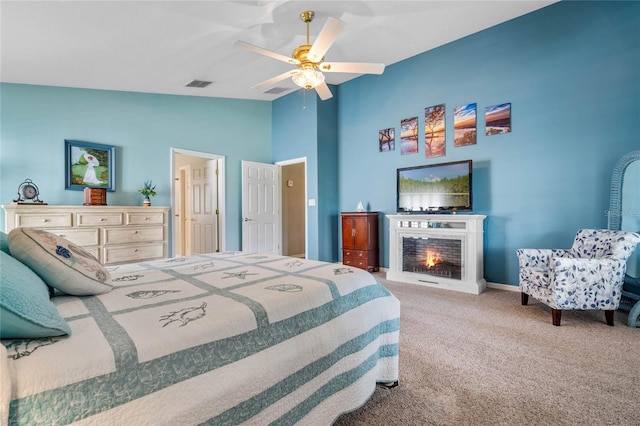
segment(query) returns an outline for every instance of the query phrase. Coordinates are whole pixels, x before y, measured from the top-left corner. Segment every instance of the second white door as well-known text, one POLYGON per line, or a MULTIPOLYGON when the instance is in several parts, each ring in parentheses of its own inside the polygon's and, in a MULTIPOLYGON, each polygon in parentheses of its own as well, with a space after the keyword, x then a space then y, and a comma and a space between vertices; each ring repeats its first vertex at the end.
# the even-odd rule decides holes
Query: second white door
POLYGON ((280 183, 281 179, 280 166, 272 164, 242 161, 242 250, 248 252, 256 252, 281 254, 280 205, 280 183))

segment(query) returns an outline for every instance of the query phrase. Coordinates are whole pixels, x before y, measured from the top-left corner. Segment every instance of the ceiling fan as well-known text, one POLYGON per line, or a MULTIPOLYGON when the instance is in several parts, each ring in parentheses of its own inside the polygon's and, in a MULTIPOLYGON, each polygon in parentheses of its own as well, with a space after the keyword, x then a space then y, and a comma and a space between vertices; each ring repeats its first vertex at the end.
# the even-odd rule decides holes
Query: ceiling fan
POLYGON ((332 94, 325 80, 324 72, 329 72, 367 74, 382 74, 386 65, 378 63, 323 62, 325 55, 343 29, 345 24, 337 19, 329 17, 312 46, 309 40, 309 25, 315 15, 315 11, 305 11, 300 14, 301 20, 306 23, 306 43, 295 48, 290 57, 238 40, 233 43, 237 46, 296 66, 298 68, 286 72, 252 87, 261 90, 273 85, 290 77, 296 85, 307 90, 315 89, 322 101, 331 98, 332 94))

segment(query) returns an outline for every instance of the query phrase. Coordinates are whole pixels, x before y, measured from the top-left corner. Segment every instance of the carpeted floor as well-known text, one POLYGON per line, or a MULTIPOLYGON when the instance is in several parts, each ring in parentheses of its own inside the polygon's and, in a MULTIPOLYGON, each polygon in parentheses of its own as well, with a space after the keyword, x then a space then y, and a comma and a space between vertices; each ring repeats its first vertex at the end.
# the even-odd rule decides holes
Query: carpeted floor
POLYGON ((400 359, 400 385, 392 389, 378 388, 363 407, 338 419, 334 426, 361 425, 601 425, 640 425, 640 329, 626 327, 627 314, 623 312, 615 312, 615 327, 607 327, 603 311, 564 311, 560 328, 552 326, 550 309, 530 297, 528 306, 521 306, 519 292, 488 289, 480 295, 476 295, 387 281, 383 272, 375 274, 401 302, 400 359))

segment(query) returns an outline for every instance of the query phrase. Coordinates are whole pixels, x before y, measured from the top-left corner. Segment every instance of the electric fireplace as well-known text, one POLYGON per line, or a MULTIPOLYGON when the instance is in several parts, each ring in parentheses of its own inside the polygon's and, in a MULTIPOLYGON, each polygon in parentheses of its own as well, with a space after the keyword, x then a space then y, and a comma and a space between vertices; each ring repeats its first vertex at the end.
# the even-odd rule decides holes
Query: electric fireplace
POLYGON ((476 294, 481 293, 486 287, 486 282, 483 276, 483 223, 484 215, 387 215, 390 225, 390 244, 389 267, 386 278, 391 280, 454 290, 476 294))
POLYGON ((442 277, 460 280, 462 279, 462 240, 456 238, 452 239, 442 238, 404 236, 402 239, 402 271, 423 274, 438 277, 442 277))

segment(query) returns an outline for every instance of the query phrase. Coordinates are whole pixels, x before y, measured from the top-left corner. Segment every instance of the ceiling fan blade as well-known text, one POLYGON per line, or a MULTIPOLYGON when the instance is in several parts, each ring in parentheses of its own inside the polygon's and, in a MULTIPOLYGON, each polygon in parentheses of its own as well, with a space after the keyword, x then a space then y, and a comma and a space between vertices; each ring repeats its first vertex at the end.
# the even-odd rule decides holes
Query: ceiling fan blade
POLYGON ((257 53, 291 64, 296 65, 300 63, 297 59, 280 54, 257 46, 238 40, 236 40, 233 44, 238 47, 257 53))
POLYGON ((297 70, 291 70, 272 78, 252 87, 252 88, 261 90, 271 86, 292 76, 299 72, 299 70, 295 69, 297 70))
POLYGON ((359 74, 383 74, 385 67, 385 65, 381 63, 358 63, 336 62, 325 62, 320 64, 319 69, 323 72, 356 73, 359 74))
POLYGON ((333 96, 326 82, 321 83, 323 84, 318 85, 315 89, 318 95, 323 101, 332 98, 333 96))
POLYGON ((345 25, 343 21, 330 17, 329 17, 312 46, 307 55, 307 58, 314 62, 319 62, 324 56, 334 42, 337 37, 342 31, 345 25))

